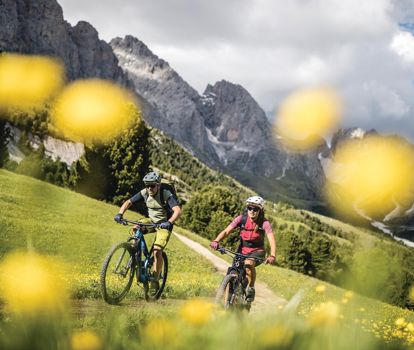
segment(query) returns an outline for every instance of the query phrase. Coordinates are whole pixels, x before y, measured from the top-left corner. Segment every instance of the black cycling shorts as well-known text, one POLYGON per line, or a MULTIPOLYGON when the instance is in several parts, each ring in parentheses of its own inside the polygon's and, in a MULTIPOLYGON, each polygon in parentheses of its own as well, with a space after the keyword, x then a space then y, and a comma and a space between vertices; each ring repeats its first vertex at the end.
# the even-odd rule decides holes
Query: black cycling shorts
MULTIPOLYGON (((249 257, 259 258, 264 259, 265 257, 265 252, 263 251, 254 251, 246 255, 249 257)), ((255 266, 259 266, 265 260, 263 260, 259 262, 257 261, 255 261, 255 266)))

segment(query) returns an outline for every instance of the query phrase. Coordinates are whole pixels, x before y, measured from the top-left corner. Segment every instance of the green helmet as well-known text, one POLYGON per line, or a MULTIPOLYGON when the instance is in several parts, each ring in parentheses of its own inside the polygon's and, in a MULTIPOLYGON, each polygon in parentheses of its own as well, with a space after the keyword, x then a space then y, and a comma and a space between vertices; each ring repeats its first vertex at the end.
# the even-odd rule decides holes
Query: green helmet
POLYGON ((155 172, 150 172, 144 176, 143 181, 145 185, 157 184, 161 182, 161 178, 159 174, 155 172))

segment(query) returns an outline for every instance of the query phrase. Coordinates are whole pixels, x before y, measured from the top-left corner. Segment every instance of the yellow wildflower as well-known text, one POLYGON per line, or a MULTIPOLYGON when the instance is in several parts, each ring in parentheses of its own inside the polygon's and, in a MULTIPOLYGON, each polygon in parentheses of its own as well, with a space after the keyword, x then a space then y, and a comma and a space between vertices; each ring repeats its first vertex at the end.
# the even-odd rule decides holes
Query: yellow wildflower
POLYGON ((167 346, 171 347, 172 343, 176 339, 177 329, 171 321, 167 319, 151 319, 144 329, 144 337, 151 343, 158 346, 167 346))
POLYGON ((321 284, 319 284, 315 289, 316 292, 319 293, 324 293, 326 290, 326 286, 321 284))
POLYGON ((103 348, 103 345, 101 340, 98 335, 94 332, 90 330, 86 330, 88 331, 82 331, 76 332, 72 335, 71 342, 71 349, 74 350, 99 350, 103 348))
POLYGON ((7 54, 0 56, 0 109, 9 108, 30 113, 32 110, 39 109, 58 91, 63 84, 64 80, 64 68, 60 61, 44 56, 40 56, 12 54, 7 54))
POLYGON ((406 319, 402 317, 397 319, 396 319, 394 323, 397 327, 405 327, 407 323, 405 320, 406 319))
POLYGON ((332 302, 326 302, 328 303, 323 303, 317 308, 310 313, 309 320, 310 324, 315 326, 322 325, 332 325, 336 323, 340 315, 340 309, 338 305, 332 302))
POLYGON ((205 324, 212 319, 214 306, 212 303, 202 300, 198 299, 194 299, 186 303, 182 308, 180 314, 183 319, 189 323, 195 325, 201 325, 205 324))
POLYGON ((414 301, 414 286, 412 286, 410 290, 409 297, 410 300, 413 301, 414 301))
POLYGON ((0 283, 7 305, 12 311, 20 313, 61 310, 69 298, 62 280, 58 276, 56 263, 42 256, 32 253, 13 253, 5 258, 1 264, 0 269, 0 283))
POLYGON ((261 343, 267 348, 275 346, 287 346, 291 341, 293 337, 293 331, 288 328, 284 326, 280 325, 272 326, 266 328, 262 330, 259 338, 261 343))
POLYGON ((344 297, 348 299, 352 299, 354 297, 354 293, 351 291, 347 291, 344 295, 344 297))

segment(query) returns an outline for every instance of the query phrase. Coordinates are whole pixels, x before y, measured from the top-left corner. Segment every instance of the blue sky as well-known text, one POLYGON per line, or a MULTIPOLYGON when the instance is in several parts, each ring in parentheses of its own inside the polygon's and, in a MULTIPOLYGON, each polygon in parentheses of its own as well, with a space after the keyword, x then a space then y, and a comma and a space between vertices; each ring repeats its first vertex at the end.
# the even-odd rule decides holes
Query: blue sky
POLYGON ((260 0, 158 0, 58 0, 63 9, 64 17, 74 26, 80 19, 90 22, 98 31, 102 39, 108 41, 117 36, 133 35, 143 41, 154 53, 168 62, 189 84, 202 93, 207 85, 223 79, 239 84, 248 90, 271 118, 283 99, 291 92, 301 88, 326 84, 335 87, 343 98, 345 109, 344 126, 360 126, 364 128, 374 128, 387 133, 399 133, 414 141, 414 6, 414 0, 298 0, 282 1, 260 0))

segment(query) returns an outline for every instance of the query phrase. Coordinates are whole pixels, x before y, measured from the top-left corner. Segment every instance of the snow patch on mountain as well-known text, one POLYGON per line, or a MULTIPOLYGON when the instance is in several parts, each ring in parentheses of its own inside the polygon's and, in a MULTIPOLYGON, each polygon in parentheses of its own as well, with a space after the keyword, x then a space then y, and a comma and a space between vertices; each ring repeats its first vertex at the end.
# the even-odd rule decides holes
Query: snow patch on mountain
POLYGON ((365 135, 366 131, 360 128, 357 128, 351 132, 350 137, 351 138, 353 139, 357 138, 358 139, 362 139, 365 135))

